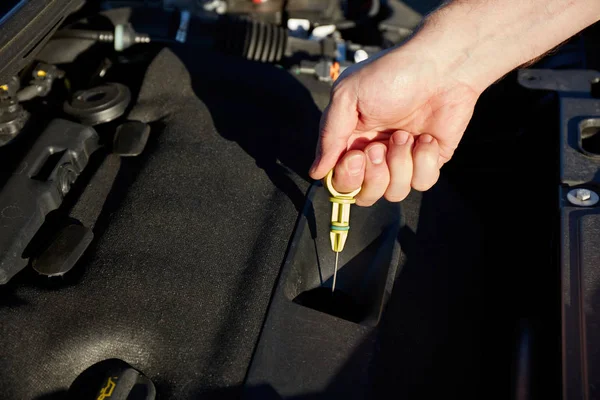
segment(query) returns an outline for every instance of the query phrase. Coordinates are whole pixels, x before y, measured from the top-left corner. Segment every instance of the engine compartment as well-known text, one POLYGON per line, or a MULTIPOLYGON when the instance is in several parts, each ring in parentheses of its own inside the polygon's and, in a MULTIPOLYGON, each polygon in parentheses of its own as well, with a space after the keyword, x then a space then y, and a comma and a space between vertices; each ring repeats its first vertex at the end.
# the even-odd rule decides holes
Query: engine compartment
MULTIPOLYGON (((274 1, 255 5, 235 0, 220 14, 218 2, 193 2, 131 1, 89 2, 71 16, 19 76, 19 89, 11 89, 11 99, 31 85, 44 94, 18 102, 28 117, 0 149, 2 196, 12 179, 32 166, 21 167, 40 139, 58 124, 96 133, 94 150, 86 146, 87 163, 80 162, 72 145, 54 145, 27 177, 66 190, 46 207, 17 253, 21 265, 0 289, 0 388, 7 398, 64 399, 75 379, 89 366, 106 359, 122 359, 153 381, 158 398, 378 398, 389 392, 405 398, 559 398, 561 393, 561 338, 558 183, 559 159, 559 96, 552 91, 528 90, 513 72, 485 92, 455 158, 443 169, 440 181, 430 192, 412 194, 398 206, 382 201, 374 208, 355 211, 366 227, 349 252, 366 250, 382 229, 371 225, 384 210, 394 210, 388 219, 397 223, 391 236, 392 256, 371 269, 364 266, 385 251, 373 250, 340 275, 342 288, 369 307, 357 313, 355 303, 333 305, 311 290, 327 286, 329 270, 312 268, 314 263, 330 266, 319 223, 328 208, 321 188, 307 177, 317 138, 321 110, 326 106, 335 68, 352 64, 359 49, 369 55, 403 40, 420 22, 419 12, 400 2, 384 2, 373 16, 373 1, 354 11, 346 2, 274 1), (78 100, 90 107, 125 94, 96 90, 109 84, 125 85, 131 101, 105 123, 106 108, 83 121, 64 106, 78 100), (147 35, 150 41, 115 51, 115 25, 123 25, 122 36, 147 35), (309 30, 289 30, 289 19, 309 20, 309 30), (335 32, 313 38, 314 28, 330 25, 335 32), (99 39, 99 32, 112 32, 114 38, 99 39), (368 278, 371 271, 385 271, 372 280, 368 278), (81 167, 72 172, 65 164, 81 167)), ((597 28, 593 28, 538 64, 539 68, 568 69, 596 68, 597 28)), ((41 203, 29 193, 18 195, 13 203, 41 203)), ((4 208, 1 215, 12 224, 19 214, 4 208)))

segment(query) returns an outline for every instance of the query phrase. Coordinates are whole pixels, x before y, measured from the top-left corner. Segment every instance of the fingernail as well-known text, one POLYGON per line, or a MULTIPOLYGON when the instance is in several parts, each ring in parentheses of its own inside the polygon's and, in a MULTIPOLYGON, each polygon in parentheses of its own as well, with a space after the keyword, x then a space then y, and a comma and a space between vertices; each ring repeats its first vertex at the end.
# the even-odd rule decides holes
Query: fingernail
POLYGON ((409 133, 404 131, 401 131, 394 133, 392 137, 392 142, 396 145, 402 145, 406 144, 409 138, 409 133))
POLYGON ((431 143, 433 141, 433 137, 432 136, 428 134, 425 134, 420 137, 420 142, 423 143, 431 143))
POLYGON ((360 174, 364 166, 364 158, 361 154, 357 154, 352 156, 346 161, 346 165, 348 172, 352 175, 356 175, 360 174))
POLYGON ((385 146, 381 145, 377 145, 370 148, 367 152, 368 156, 370 160, 373 164, 380 164, 384 161, 385 155, 385 146))

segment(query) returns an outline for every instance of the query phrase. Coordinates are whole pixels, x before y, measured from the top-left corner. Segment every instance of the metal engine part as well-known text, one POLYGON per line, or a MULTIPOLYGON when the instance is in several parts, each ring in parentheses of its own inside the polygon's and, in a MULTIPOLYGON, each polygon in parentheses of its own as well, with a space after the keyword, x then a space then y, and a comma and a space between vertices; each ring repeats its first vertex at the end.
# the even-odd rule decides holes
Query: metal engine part
POLYGON ((29 113, 23 109, 23 107, 14 99, 10 98, 0 99, 0 146, 3 146, 11 142, 20 132, 29 118, 29 113))

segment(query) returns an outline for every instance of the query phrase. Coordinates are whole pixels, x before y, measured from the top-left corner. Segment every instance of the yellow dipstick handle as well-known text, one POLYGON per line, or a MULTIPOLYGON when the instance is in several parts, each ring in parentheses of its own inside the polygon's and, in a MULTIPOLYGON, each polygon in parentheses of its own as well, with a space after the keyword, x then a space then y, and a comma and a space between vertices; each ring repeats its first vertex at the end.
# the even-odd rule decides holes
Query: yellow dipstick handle
POLYGON ((332 169, 327 175, 325 180, 326 186, 331 195, 330 200, 332 204, 331 222, 330 229, 330 237, 332 250, 337 253, 341 252, 344 248, 348 235, 349 228, 350 208, 356 201, 354 197, 360 192, 361 187, 350 193, 339 193, 332 185, 333 171, 332 169))

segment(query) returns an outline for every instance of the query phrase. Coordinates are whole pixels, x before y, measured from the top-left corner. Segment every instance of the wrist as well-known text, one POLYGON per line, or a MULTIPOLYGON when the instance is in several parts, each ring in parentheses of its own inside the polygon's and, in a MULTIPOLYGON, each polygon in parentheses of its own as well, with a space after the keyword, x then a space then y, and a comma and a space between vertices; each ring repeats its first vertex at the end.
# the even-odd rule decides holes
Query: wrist
POLYGON ((493 83, 510 71, 551 49, 589 25, 600 19, 600 1, 596 0, 569 1, 565 0, 514 0, 482 2, 463 0, 455 0, 433 13, 425 19, 420 30, 399 50, 415 53, 435 63, 438 77, 443 81, 454 81, 471 87, 475 92, 480 93, 493 83))
POLYGON ((426 52, 424 56, 431 60, 435 60, 437 73, 441 80, 466 85, 480 95, 487 87, 511 70, 527 61, 518 46, 507 46, 502 37, 491 27, 482 27, 477 15, 470 18, 462 3, 451 3, 428 16, 424 21, 421 28, 409 42, 407 46, 426 52))

